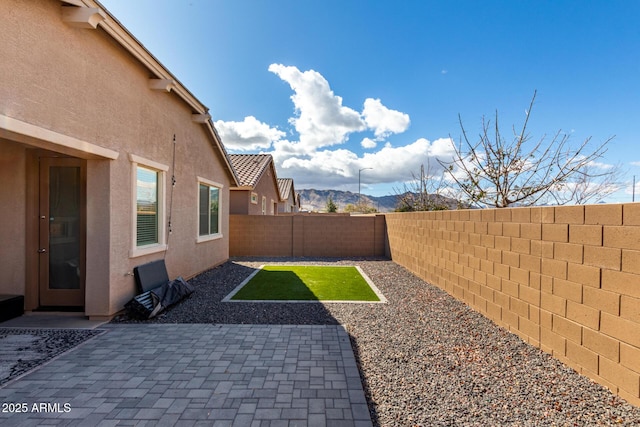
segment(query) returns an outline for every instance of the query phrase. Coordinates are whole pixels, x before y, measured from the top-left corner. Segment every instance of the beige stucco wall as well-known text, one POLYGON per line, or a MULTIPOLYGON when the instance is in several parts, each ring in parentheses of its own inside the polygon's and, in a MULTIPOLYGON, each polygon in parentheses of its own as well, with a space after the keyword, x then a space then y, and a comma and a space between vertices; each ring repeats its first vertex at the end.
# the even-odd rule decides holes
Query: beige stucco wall
POLYGON ((25 259, 25 240, 24 236, 25 224, 25 199, 26 189, 25 148, 19 145, 0 138, 0 183, 0 202, 2 217, 0 224, 0 275, 2 279, 0 287, 0 293, 15 294, 24 294, 24 287, 26 270, 25 259))
POLYGON ((285 201, 280 202, 278 205, 278 212, 281 213, 294 213, 298 211, 295 208, 295 202, 293 194, 294 194, 292 190, 288 197, 285 201))
POLYGON ((262 198, 266 196, 266 208, 265 215, 278 215, 277 204, 279 201, 279 193, 274 174, 270 166, 262 175, 253 190, 232 190, 231 214, 235 214, 262 215, 262 198), (257 204, 250 203, 250 197, 251 193, 257 193, 257 204))
POLYGON ((255 187, 254 191, 258 193, 258 205, 251 205, 250 210, 250 214, 261 214, 261 209, 262 197, 266 196, 266 215, 277 215, 277 204, 279 201, 279 191, 272 167, 269 167, 263 174, 255 187), (255 209, 255 213, 251 212, 255 209))
MULTIPOLYGON (((8 0, 0 2, 0 28, 4 29, 0 45, 0 75, 0 114, 119 152, 118 160, 88 160, 87 165, 87 315, 114 315, 134 294, 134 280, 130 274, 134 266, 163 257, 163 252, 132 258, 130 254, 133 240, 132 166, 130 153, 169 167, 165 181, 168 210, 175 134, 175 167, 176 183, 173 194, 172 231, 165 259, 170 276, 191 276, 228 259, 228 216, 223 214, 221 238, 197 244, 197 176, 224 185, 221 194, 221 211, 226 214, 229 204, 230 177, 205 125, 192 122, 192 109, 173 92, 162 92, 149 89, 150 73, 102 29, 81 29, 68 26, 61 20, 61 2, 53 0, 28 1, 8 0)), ((11 175, 12 185, 0 190, 0 198, 13 200, 15 224, 24 224, 24 174, 1 171, 2 175, 11 175)), ((19 263, 20 256, 15 254, 17 268, 10 269, 16 283, 23 281, 19 263)), ((0 231, 0 237, 16 237, 22 227, 0 231)), ((24 147, 13 148, 17 156, 24 147)), ((19 173, 19 163, 10 166, 19 173)), ((3 150, 2 161, 8 159, 3 150)))

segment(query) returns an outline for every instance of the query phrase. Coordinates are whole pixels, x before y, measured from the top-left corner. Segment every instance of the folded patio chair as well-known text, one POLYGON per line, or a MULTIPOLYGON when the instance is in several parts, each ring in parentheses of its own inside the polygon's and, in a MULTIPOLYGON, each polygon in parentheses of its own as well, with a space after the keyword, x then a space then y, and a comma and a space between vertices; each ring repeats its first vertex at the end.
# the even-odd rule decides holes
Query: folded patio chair
POLYGON ((152 318, 167 308, 190 295, 195 290, 181 276, 172 281, 169 280, 164 260, 158 260, 134 268, 134 274, 138 295, 126 304, 125 307, 130 316, 135 318, 144 320, 152 318))

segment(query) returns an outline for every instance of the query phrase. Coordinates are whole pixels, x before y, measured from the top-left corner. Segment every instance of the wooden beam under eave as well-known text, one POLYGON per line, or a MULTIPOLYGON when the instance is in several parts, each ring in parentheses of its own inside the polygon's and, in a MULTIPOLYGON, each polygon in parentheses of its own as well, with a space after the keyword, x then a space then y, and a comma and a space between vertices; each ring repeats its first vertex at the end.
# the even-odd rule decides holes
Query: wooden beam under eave
POLYGON ((150 79, 149 82, 149 87, 153 90, 163 91, 166 92, 170 92, 172 88, 175 83, 174 80, 170 79, 150 79))
POLYGON ((192 114, 192 121, 196 123, 205 123, 212 118, 210 114, 192 114))
POLYGON ((101 10, 97 8, 66 6, 61 6, 62 10, 62 20, 68 25, 75 28, 96 29, 98 24, 103 21, 106 17, 105 13, 101 10))

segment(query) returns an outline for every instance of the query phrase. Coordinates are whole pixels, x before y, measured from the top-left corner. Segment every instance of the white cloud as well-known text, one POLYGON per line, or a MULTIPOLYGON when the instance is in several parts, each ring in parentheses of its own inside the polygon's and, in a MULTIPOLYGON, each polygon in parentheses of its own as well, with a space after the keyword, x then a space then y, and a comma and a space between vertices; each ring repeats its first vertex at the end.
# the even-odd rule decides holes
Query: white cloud
POLYGON ((410 115, 385 107, 380 99, 368 98, 364 101, 362 113, 343 105, 342 98, 334 94, 325 78, 314 70, 300 71, 297 67, 271 63, 269 70, 291 86, 293 93, 291 99, 295 108, 295 116, 288 119, 298 140, 288 140, 286 133, 250 116, 239 122, 216 121, 215 125, 229 151, 257 151, 272 154, 279 175, 294 178, 296 188, 330 188, 356 191, 359 170, 366 168, 361 174, 363 188, 372 184, 391 184, 411 180, 423 164, 435 175, 439 176, 442 170, 435 157, 449 161, 453 153, 453 142, 448 138, 438 139, 432 142, 422 138, 403 146, 393 146, 388 142, 380 148, 380 143, 389 135, 404 132, 410 125, 410 115), (368 131, 370 135, 361 137, 360 146, 370 151, 360 155, 350 149, 335 147, 346 142, 352 133, 368 131))
POLYGON ((409 115, 398 111, 389 109, 383 105, 379 99, 367 98, 364 103, 363 116, 367 127, 373 130, 375 137, 379 140, 384 138, 393 133, 402 133, 407 129, 410 123, 409 115))
POLYGON ((361 146, 364 148, 368 149, 375 148, 377 145, 376 141, 372 140, 369 138, 364 138, 361 142, 361 146))
POLYGON ((393 182, 411 179, 412 175, 418 173, 421 165, 430 165, 431 171, 434 175, 438 175, 442 172, 442 168, 435 158, 437 157, 443 160, 450 160, 453 153, 453 146, 450 138, 442 138, 431 142, 423 137, 406 146, 394 147, 388 144, 380 150, 374 153, 364 153, 361 163, 367 167, 373 167, 371 173, 375 175, 375 183, 393 182))
POLYGON ((241 122, 230 121, 226 122, 221 120, 215 122, 215 126, 226 148, 233 150, 251 151, 270 148, 273 142, 278 141, 287 134, 279 130, 259 121, 254 116, 248 116, 241 122))
POLYGON ((628 195, 635 194, 636 196, 636 201, 640 195, 640 181, 636 179, 635 186, 635 191, 634 188, 633 182, 628 182, 623 185, 625 195, 626 194, 630 194, 628 195))
POLYGON ((422 164, 431 166, 431 172, 438 177, 442 169, 434 157, 449 160, 453 153, 453 146, 450 138, 443 138, 431 142, 422 138, 405 146, 394 147, 388 144, 375 153, 365 153, 361 158, 355 153, 347 149, 325 150, 312 153, 304 157, 290 156, 283 156, 277 152, 273 153, 279 173, 283 176, 289 176, 294 178, 297 188, 339 188, 343 185, 352 190, 358 179, 358 170, 364 168, 373 168, 361 173, 361 180, 363 184, 375 184, 399 182, 410 180, 414 174, 418 173, 422 164))
POLYGON ((286 66, 279 64, 271 64, 268 70, 287 82, 295 93, 291 97, 295 107, 297 117, 291 118, 290 122, 295 128, 299 135, 299 143, 314 149, 343 143, 347 140, 350 133, 365 130, 366 125, 358 112, 342 105, 342 98, 334 94, 325 78, 318 72, 311 70, 302 72, 293 66, 286 66))
POLYGON ((632 165, 633 166, 640 166, 640 161, 634 161, 629 163, 632 165))
POLYGON ((610 170, 617 166, 614 165, 595 161, 590 161, 587 166, 590 167, 603 170, 610 170))

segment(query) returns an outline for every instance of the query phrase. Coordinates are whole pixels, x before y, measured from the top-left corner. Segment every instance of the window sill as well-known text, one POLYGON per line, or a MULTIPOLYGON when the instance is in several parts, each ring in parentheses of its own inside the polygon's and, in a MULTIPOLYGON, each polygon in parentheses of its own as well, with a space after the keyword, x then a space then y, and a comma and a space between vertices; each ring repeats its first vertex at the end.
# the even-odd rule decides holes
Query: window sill
POLYGON ((210 241, 215 240, 221 239, 223 237, 222 233, 217 233, 217 234, 202 236, 198 236, 197 239, 196 243, 201 243, 210 241))
POLYGON ((135 248, 130 251, 129 256, 130 258, 134 258, 142 256, 159 252, 167 251, 167 244, 161 244, 163 245, 157 244, 159 245, 152 245, 140 247, 135 248))

